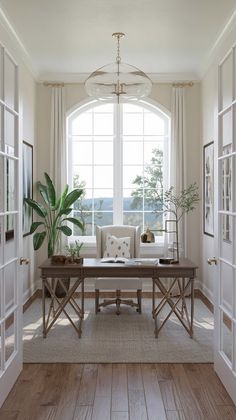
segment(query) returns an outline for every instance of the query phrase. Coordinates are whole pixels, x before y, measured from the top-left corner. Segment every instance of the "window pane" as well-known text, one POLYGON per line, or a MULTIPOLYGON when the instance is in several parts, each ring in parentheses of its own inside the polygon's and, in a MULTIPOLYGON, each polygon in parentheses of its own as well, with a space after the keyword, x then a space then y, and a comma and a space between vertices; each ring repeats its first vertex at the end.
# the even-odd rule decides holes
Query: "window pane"
POLYGON ((85 183, 85 187, 88 188, 92 188, 92 166, 75 166, 74 165, 73 170, 74 175, 77 175, 81 181, 85 183))
POLYGON ((113 161, 113 144, 110 142, 98 142, 94 144, 94 164, 108 164, 112 165, 113 161))
POLYGON ((144 212, 144 226, 148 227, 153 231, 154 231, 156 236, 162 236, 163 234, 164 233, 160 231, 160 229, 163 229, 163 215, 158 215, 151 213, 144 212), (159 230, 159 233, 158 231, 159 230))
POLYGON ((113 224, 113 213, 111 212, 95 212, 94 215, 94 221, 95 225, 102 226, 109 225, 113 224))
POLYGON ((143 118, 142 113, 138 114, 124 114, 123 117, 123 131, 124 135, 130 135, 139 134, 139 135, 143 134, 143 118))
POLYGON ((148 163, 149 164, 152 162, 156 164, 157 163, 163 165, 163 145, 161 148, 160 144, 158 144, 154 142, 146 142, 144 146, 144 163, 146 164, 148 163))
POLYGON ((128 225, 143 226, 143 214, 139 212, 124 212, 123 215, 123 223, 128 225))
POLYGON ((113 113, 113 109, 114 105, 109 103, 107 104, 99 105, 95 107, 94 108, 94 113, 113 113))
POLYGON ((143 163, 143 145, 140 141, 140 143, 130 142, 125 142, 123 145, 123 164, 131 164, 142 165, 143 163))
POLYGON ((83 135, 88 134, 86 135, 92 134, 92 113, 90 112, 83 112, 85 113, 81 113, 78 117, 73 120, 72 121, 72 135, 83 135))
POLYGON ((92 164, 92 142, 73 142, 72 159, 72 164, 78 164, 76 165, 85 164, 92 164))
POLYGON ((164 121, 158 116, 153 113, 145 113, 144 116, 144 128, 145 134, 154 135, 164 135, 164 121))
POLYGON ((105 188, 103 187, 112 188, 113 186, 113 167, 111 166, 94 166, 94 188, 105 188))
POLYGON ((94 117, 94 135, 112 135, 113 133, 113 114, 104 114, 100 113, 102 114, 95 114, 94 117))
POLYGON ((136 191, 133 189, 124 189, 123 194, 123 210, 143 210, 143 189, 141 188, 136 191))
POLYGON ((96 190, 95 188, 94 193, 94 209, 97 210, 104 210, 108 211, 108 210, 112 211, 113 209, 113 190, 111 189, 100 189, 96 190))
POLYGON ((143 172, 143 167, 141 166, 124 166, 123 171, 123 184, 124 188, 131 188, 134 186, 134 182, 137 178, 137 176, 142 176, 143 172))

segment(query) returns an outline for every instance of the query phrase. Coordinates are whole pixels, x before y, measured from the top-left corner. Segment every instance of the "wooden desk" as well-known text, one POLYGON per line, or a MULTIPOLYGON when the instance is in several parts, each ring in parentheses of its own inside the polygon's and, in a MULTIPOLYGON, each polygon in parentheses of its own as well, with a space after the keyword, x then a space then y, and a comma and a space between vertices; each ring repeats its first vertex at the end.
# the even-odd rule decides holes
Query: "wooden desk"
POLYGON ((132 259, 130 264, 112 263, 101 263, 101 259, 85 258, 83 265, 52 265, 49 259, 40 266, 43 290, 43 333, 44 338, 61 313, 64 312, 76 330, 80 338, 82 332, 81 325, 84 314, 84 282, 86 278, 93 277, 129 277, 152 278, 153 285, 152 292, 152 314, 155 324, 155 337, 157 338, 160 331, 169 318, 172 313, 174 313, 192 338, 193 334, 194 298, 194 282, 197 266, 187 259, 183 259, 177 264, 170 265, 148 264, 136 263, 132 259), (60 279, 65 278, 74 278, 72 285, 66 293, 65 299, 58 299, 55 294, 55 277, 63 284, 60 279), (78 315, 79 319, 79 325, 75 325, 65 308, 67 304, 71 305, 78 315), (158 325, 157 319, 159 314, 166 304, 171 308, 164 320, 158 325), (51 292, 51 301, 46 321, 45 295, 45 287, 51 292), (191 304, 190 315, 189 315, 185 299, 185 292, 190 287, 191 304), (81 287, 81 305, 79 306, 73 297, 74 293, 79 286, 81 287), (155 295, 157 286, 163 295, 161 301, 156 305, 155 295), (171 295, 174 285, 178 286, 179 292, 177 298, 171 295), (56 310, 53 308, 56 302, 58 306, 56 310), (168 286, 167 278, 171 279, 168 286), (181 309, 177 306, 181 302, 181 309))

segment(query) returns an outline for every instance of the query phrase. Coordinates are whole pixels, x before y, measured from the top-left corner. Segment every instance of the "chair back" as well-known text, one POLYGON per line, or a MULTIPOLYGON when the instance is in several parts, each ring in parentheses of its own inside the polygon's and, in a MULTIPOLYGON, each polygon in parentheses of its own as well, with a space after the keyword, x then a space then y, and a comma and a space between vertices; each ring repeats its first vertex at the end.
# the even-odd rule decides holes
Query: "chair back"
POLYGON ((103 256, 106 244, 106 237, 108 233, 115 236, 118 238, 127 237, 131 237, 130 244, 130 254, 131 258, 138 258, 140 255, 140 238, 141 230, 140 226, 120 225, 121 226, 113 225, 109 225, 105 226, 96 226, 96 238, 97 254, 97 258, 102 258, 103 256))

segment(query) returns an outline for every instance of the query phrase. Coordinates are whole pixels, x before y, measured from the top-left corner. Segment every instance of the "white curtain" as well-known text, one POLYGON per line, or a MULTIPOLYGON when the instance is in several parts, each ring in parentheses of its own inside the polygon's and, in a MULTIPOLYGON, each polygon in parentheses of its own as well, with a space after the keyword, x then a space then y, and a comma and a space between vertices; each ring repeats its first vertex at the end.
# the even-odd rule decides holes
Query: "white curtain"
POLYGON ((52 86, 51 105, 51 118, 50 153, 50 175, 54 183, 56 190, 57 194, 60 194, 64 188, 67 182, 67 172, 66 165, 67 159, 66 136, 65 125, 66 119, 65 106, 64 91, 64 87, 60 86, 52 86))
MULTIPOLYGON (((171 136, 170 159, 170 185, 174 187, 175 193, 178 194, 186 187, 186 131, 185 98, 185 87, 173 87, 172 90, 171 119, 171 136)), ((187 247, 186 236, 186 218, 184 216, 179 224, 179 234, 180 252, 180 256, 185 256, 187 247)), ((171 241, 171 237, 169 237, 169 245, 171 241)))
MULTIPOLYGON (((66 115, 65 110, 64 87, 60 86, 52 86, 51 103, 51 122, 50 145, 50 176, 55 186, 57 196, 61 194, 65 187, 67 182, 67 158, 66 135, 66 115)), ((65 235, 61 235, 58 246, 57 252, 61 251, 67 243, 67 239, 65 235)))

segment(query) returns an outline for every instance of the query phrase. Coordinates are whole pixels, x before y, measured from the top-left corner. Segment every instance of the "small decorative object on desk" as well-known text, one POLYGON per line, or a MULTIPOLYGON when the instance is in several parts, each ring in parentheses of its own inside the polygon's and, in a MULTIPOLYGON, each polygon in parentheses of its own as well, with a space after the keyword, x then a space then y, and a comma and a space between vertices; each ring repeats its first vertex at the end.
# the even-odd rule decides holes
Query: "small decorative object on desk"
POLYGON ((179 262, 174 259, 175 258, 170 258, 166 257, 168 258, 159 258, 159 264, 162 264, 167 265, 176 263, 179 262))
POLYGON ((80 251, 83 245, 83 242, 79 243, 81 242, 77 241, 76 239, 74 243, 70 243, 67 247, 66 245, 66 252, 67 256, 66 257, 65 264, 82 264, 83 262, 83 257, 80 256, 80 251))
POLYGON ((66 260, 66 256, 64 255, 55 255, 51 256, 51 263, 54 265, 64 265, 66 260))
POLYGON ((153 232, 147 227, 146 231, 141 234, 141 242, 144 243, 154 243, 155 241, 155 237, 153 232))

